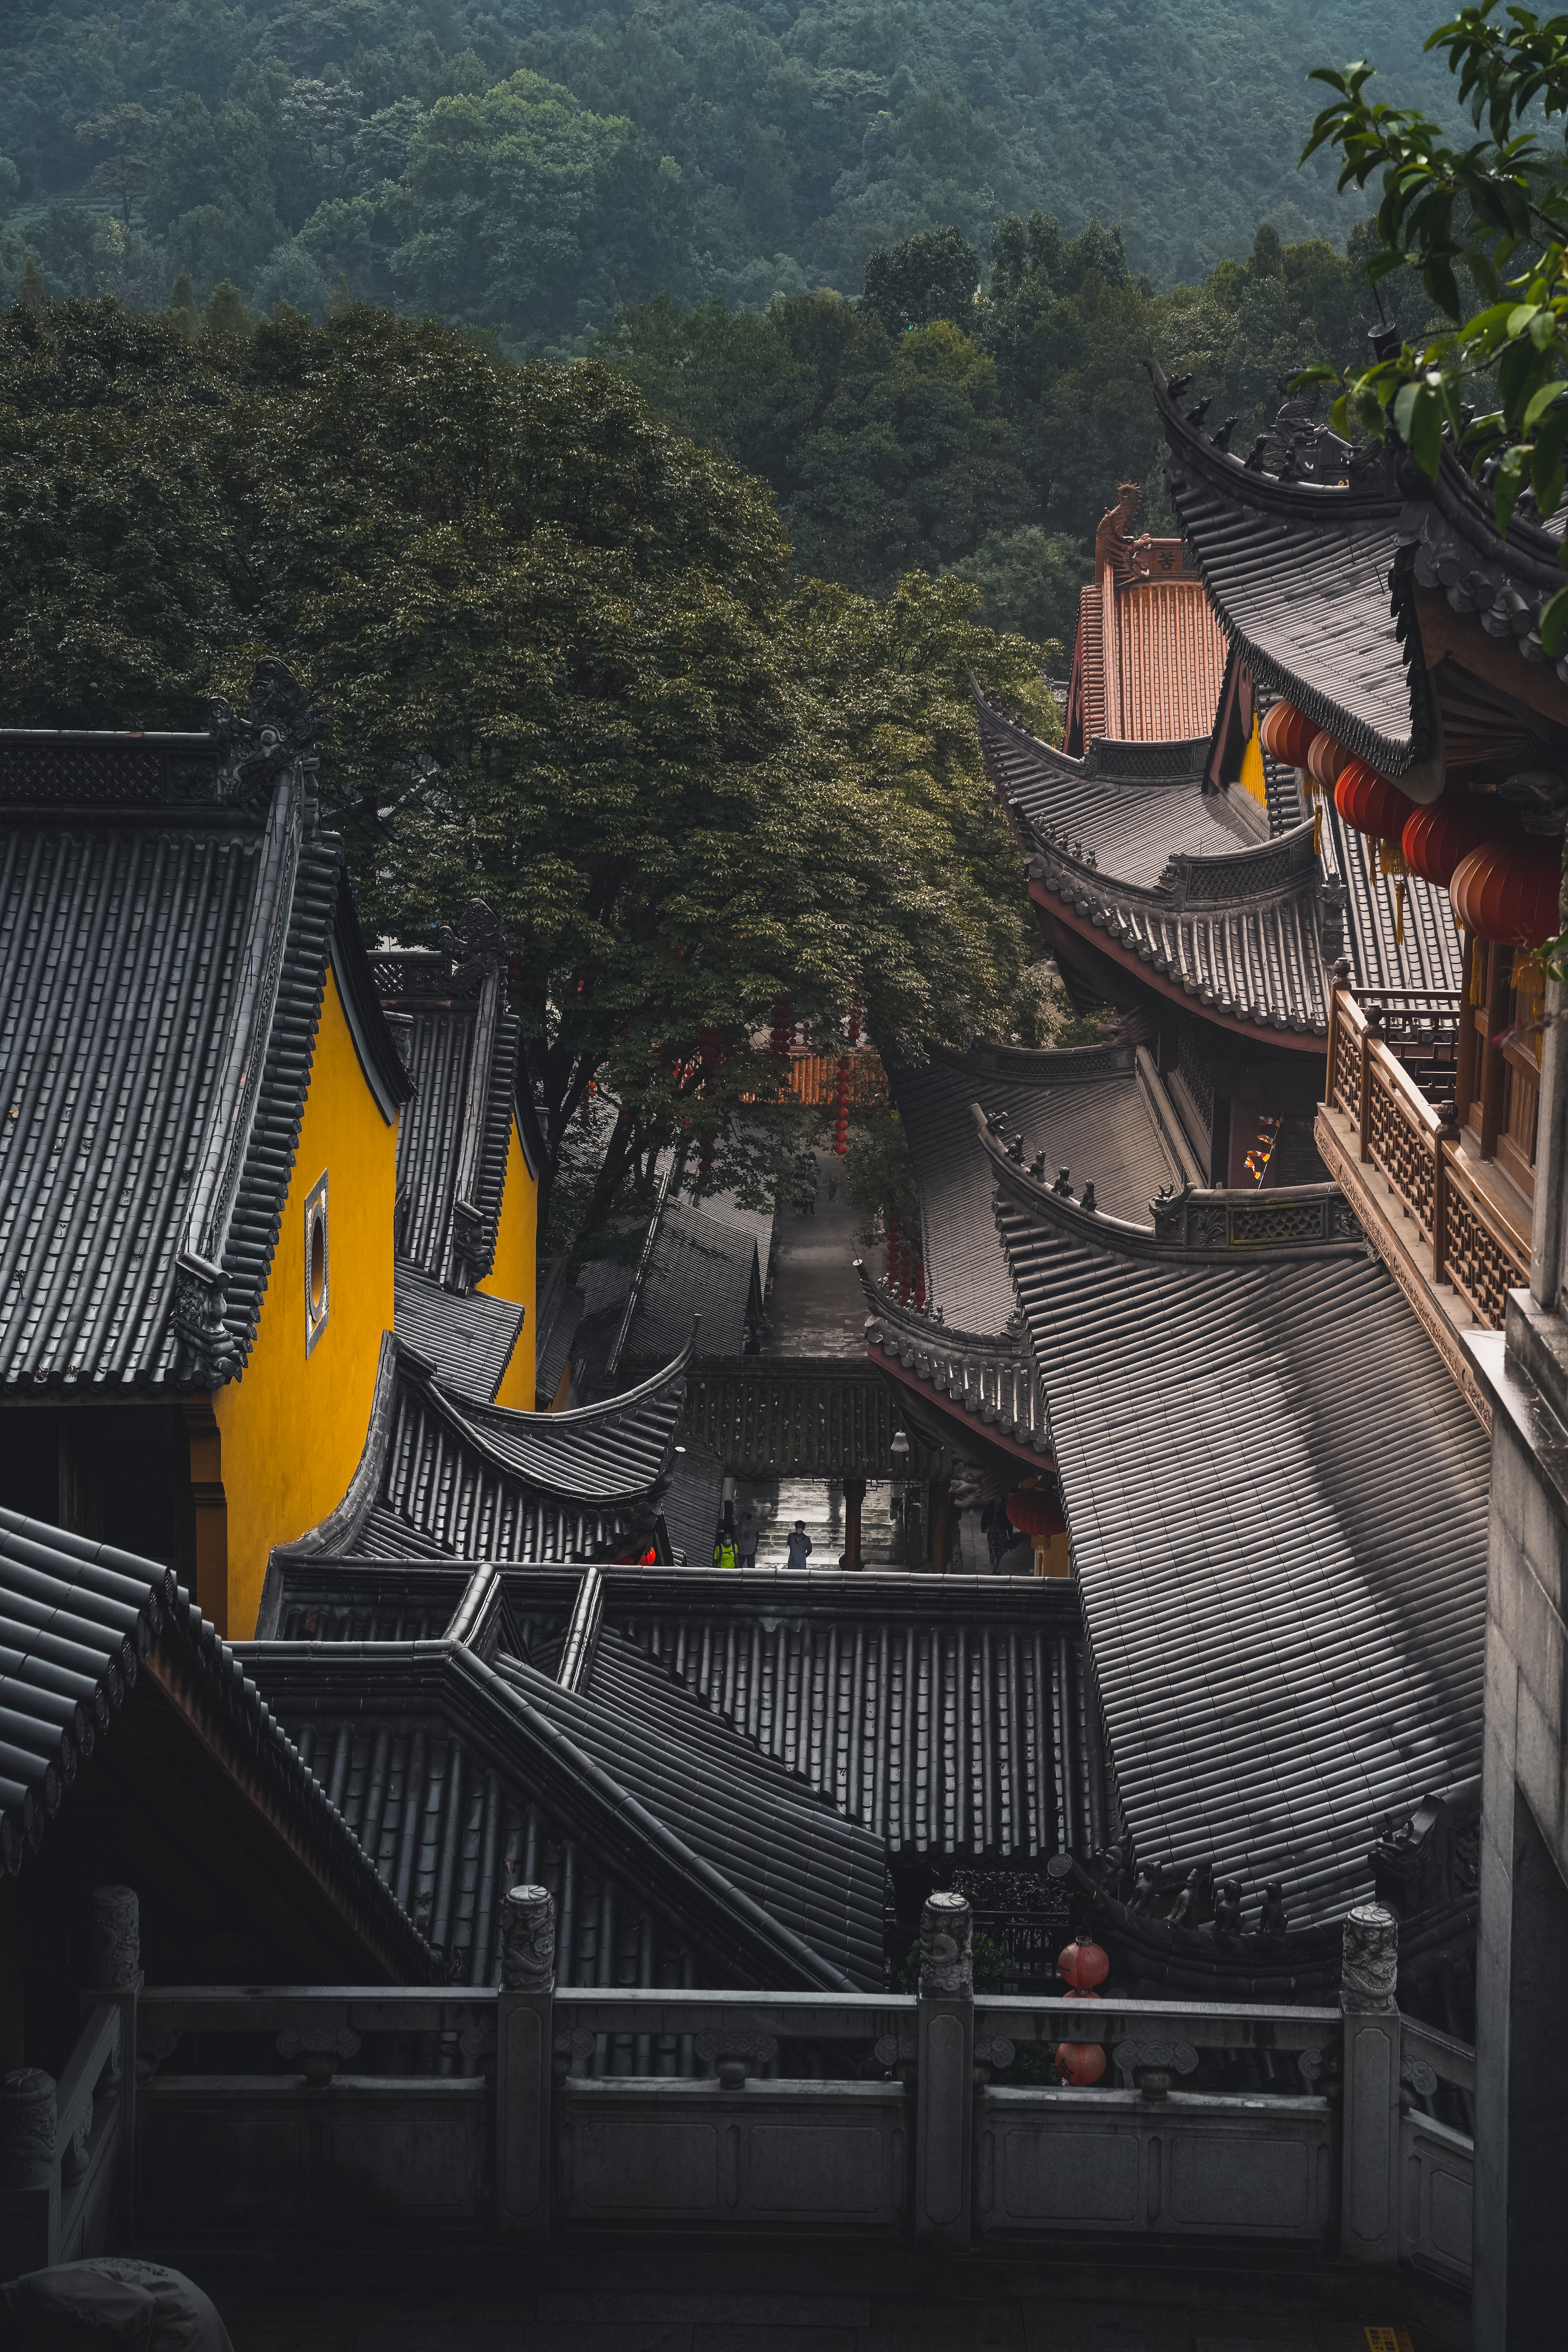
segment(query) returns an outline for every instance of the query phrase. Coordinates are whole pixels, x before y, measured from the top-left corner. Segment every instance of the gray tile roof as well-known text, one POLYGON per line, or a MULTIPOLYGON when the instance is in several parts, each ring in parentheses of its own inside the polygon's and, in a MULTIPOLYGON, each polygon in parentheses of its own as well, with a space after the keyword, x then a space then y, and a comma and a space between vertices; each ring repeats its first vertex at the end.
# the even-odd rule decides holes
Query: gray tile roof
POLYGON ((1097 740, 1080 761, 1044 742, 1010 719, 975 688, 975 703, 982 746, 991 775, 1008 807, 1032 827, 1080 845, 1111 876, 1146 887, 1158 884, 1173 856, 1206 856, 1254 845, 1268 835, 1268 819, 1248 793, 1205 793, 1202 782, 1207 740, 1174 745, 1126 745, 1097 740))
POLYGON ((689 1339, 694 1315, 702 1317, 698 1346, 702 1356, 740 1357, 760 1315, 771 1221, 714 1213, 714 1204, 673 1195, 666 1202, 621 1362, 628 1364, 666 1361, 689 1339))
POLYGON ((1085 1660, 1077 1592, 1058 1580, 828 1570, 814 1573, 645 1570, 636 1578, 607 1573, 605 1618, 763 1749, 882 1838, 895 1859, 982 1860, 1020 1867, 1063 1850, 1087 1855, 1117 1827, 1092 1675, 1085 1660))
POLYGON ((1150 1201, 1162 1186, 1181 1181, 1181 1169, 1160 1137, 1131 1045, 1045 1052, 982 1048, 963 1056, 931 1048, 921 1062, 895 1063, 889 1075, 921 1189, 928 1304, 959 1332, 997 1335, 1005 1330, 1016 1304, 990 1208, 994 1181, 968 1108, 977 1098, 1028 1124, 1055 1171, 1065 1163, 1078 1186, 1091 1178, 1101 1203, 1112 1215, 1147 1222, 1150 1201))
POLYGON ((409 1066, 417 1091, 398 1129, 399 1253, 435 1280, 464 1292, 489 1275, 493 1260, 518 1081, 520 1024, 506 1007, 501 942, 483 952, 489 912, 477 902, 469 910, 471 940, 453 939, 444 950, 378 951, 373 964, 384 1007, 406 1023, 409 1066))
MULTIPOLYGON (((594 1572, 600 1588, 584 1688, 613 1722, 633 1715, 719 1771, 733 1767, 736 1734, 746 1745, 748 1788, 763 1792, 783 1784, 797 1801, 803 1783, 904 1859, 1026 1864, 1062 1851, 1086 1857, 1120 1828, 1076 1589, 1058 1580, 833 1570, 731 1572, 605 1566, 594 1572)), ((275 1587, 262 1625, 322 1644, 435 1635, 442 1605, 458 1612, 469 1580, 462 1570, 331 1562, 291 1567, 275 1587)), ((537 1666, 558 1662, 568 1622, 581 1604, 584 1573, 531 1568, 500 1570, 511 1634, 537 1666)))
POLYGON ((275 1548, 268 1582, 292 1561, 330 1557, 449 1557, 547 1562, 589 1558, 601 1549, 653 1541, 658 1498, 669 1471, 683 1405, 684 1356, 634 1388, 593 1405, 559 1412, 522 1412, 476 1404, 448 1392, 403 1343, 387 1337, 363 1455, 344 1498, 321 1526, 293 1544, 275 1548))
MULTIPOLYGON (((1177 512, 1199 558, 1210 600, 1232 644, 1244 651, 1259 686, 1286 697, 1353 752, 1395 780, 1433 749, 1430 708, 1418 661, 1420 637, 1405 583, 1436 593, 1532 668, 1547 662, 1539 632, 1540 611, 1561 585, 1562 517, 1544 526, 1527 502, 1517 509, 1505 537, 1497 533, 1491 494, 1495 464, 1476 479, 1451 446, 1444 446, 1436 481, 1429 481, 1406 456, 1390 452, 1352 487, 1285 478, 1241 464, 1182 416, 1157 366, 1152 368, 1155 394, 1170 449, 1167 477, 1177 512)), ((1558 680, 1568 685, 1568 653, 1553 663, 1558 680)))
POLYGON ((150 1657, 166 1678, 191 1682, 221 1713, 257 1778, 247 1799, 265 1801, 350 1916, 363 1920, 411 1981, 429 1981, 436 1974, 431 1954, 404 1911, 388 1895, 355 1837, 237 1660, 235 1650, 201 1617, 169 1569, 0 1508, 0 1707, 5 1731, 0 1754, 0 1865, 15 1877, 42 1843, 79 1773, 104 1741, 112 1749, 118 1717, 130 1707, 150 1657))
POLYGON ((1279 1255, 1253 1239, 1245 1252, 1159 1243, 1064 1207, 988 1139, 986 1148, 1002 1190, 996 1217, 1050 1404, 1053 1442, 1121 1799, 1142 1859, 1214 1860, 1217 1876, 1284 1880, 1294 1919, 1326 1917, 1369 1885, 1365 1854, 1384 1814, 1476 1769, 1481 1727, 1488 1444, 1390 1276, 1352 1241, 1290 1242, 1289 1202, 1275 1202, 1279 1255))
POLYGON ((451 1292, 419 1267, 400 1257, 395 1261, 395 1326, 401 1339, 433 1366, 439 1382, 453 1394, 477 1403, 491 1403, 508 1365, 524 1320, 524 1307, 476 1290, 462 1294, 451 1292))
POLYGON ((363 958, 338 845, 319 833, 309 768, 289 767, 255 808, 220 798, 215 746, 207 737, 161 739, 42 737, 0 732, 0 1369, 7 1387, 115 1393, 132 1388, 211 1387, 242 1370, 253 1342, 293 1163, 329 961, 332 962, 368 1079, 390 1118, 409 1083, 362 982, 363 958))
POLYGON ((1020 753, 1009 730, 977 695, 983 752, 1026 854, 1032 898, 1137 975, 1141 967, 1205 1010, 1279 1037, 1326 1035, 1325 898, 1310 825, 1270 839, 1265 812, 1242 790, 1206 795, 1187 777, 1147 786, 1139 794, 1081 774, 1063 781, 1057 772, 1062 757, 1037 744, 1020 753))
POLYGON ((1150 370, 1170 450, 1166 478, 1184 530, 1196 551, 1211 602, 1230 642, 1243 650, 1258 688, 1287 698, 1381 772, 1396 778, 1426 753, 1428 720, 1425 690, 1411 669, 1391 599, 1403 497, 1385 482, 1353 489, 1279 478, 1246 467, 1183 419, 1156 365, 1150 370))
POLYGON ((552 1676, 498 1650, 489 1661, 458 1640, 252 1643, 246 1658, 399 1896, 467 1981, 496 1982, 500 1968, 493 1901, 509 1863, 555 1887, 561 1927, 560 1982, 680 1981, 683 1959, 695 1958, 708 1981, 780 1989, 873 1989, 882 1982, 882 1843, 840 1817, 610 1634, 604 1693, 567 1691, 552 1676), (639 1944, 651 1934, 658 1948, 639 1961, 639 1944))
POLYGON ((574 1741, 763 1909, 800 1937, 847 1981, 872 1990, 883 1982, 884 1841, 825 1802, 809 1782, 747 1738, 634 1643, 601 1626, 581 1688, 574 1693, 511 1661, 498 1660, 498 1670, 574 1741))

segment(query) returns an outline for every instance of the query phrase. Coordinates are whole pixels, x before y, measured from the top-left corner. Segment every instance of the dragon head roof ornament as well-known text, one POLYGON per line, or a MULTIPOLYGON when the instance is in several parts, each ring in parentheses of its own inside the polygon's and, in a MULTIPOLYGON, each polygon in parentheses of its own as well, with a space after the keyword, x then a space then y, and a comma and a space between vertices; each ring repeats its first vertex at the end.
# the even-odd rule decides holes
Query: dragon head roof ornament
POLYGON ((251 678, 248 717, 239 717, 226 699, 215 697, 208 706, 208 728, 218 751, 218 791, 223 802, 247 807, 264 798, 281 772, 298 761, 314 768, 313 750, 323 721, 309 694, 282 662, 269 656, 258 664, 251 678))

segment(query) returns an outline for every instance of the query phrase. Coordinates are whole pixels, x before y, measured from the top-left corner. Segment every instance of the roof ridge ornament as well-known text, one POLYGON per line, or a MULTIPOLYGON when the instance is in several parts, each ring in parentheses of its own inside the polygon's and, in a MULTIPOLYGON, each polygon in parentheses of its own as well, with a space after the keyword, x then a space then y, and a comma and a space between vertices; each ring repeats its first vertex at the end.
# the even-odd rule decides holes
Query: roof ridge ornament
POLYGON ((268 795, 280 772, 296 763, 314 772, 314 747, 323 721, 310 695, 282 661, 268 656, 257 665, 250 682, 248 716, 241 718, 225 698, 214 698, 208 703, 208 730, 218 751, 218 794, 222 802, 248 807, 268 795))

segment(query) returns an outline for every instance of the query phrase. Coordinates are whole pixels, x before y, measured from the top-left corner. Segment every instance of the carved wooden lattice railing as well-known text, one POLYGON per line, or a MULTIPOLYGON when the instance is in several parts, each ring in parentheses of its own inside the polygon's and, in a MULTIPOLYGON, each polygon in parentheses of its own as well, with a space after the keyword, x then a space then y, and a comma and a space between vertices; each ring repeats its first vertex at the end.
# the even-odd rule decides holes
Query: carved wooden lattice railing
POLYGON ((1482 1187, 1460 1142, 1460 1130, 1430 1100, 1402 1055, 1427 1051, 1437 1068, 1458 1019, 1459 996, 1432 992, 1358 991, 1341 985, 1332 993, 1328 1055, 1328 1107, 1347 1118, 1357 1130, 1359 1160, 1380 1170, 1429 1250, 1433 1280, 1451 1285, 1483 1328, 1502 1328, 1509 1291, 1529 1283, 1529 1236, 1513 1229, 1482 1187))

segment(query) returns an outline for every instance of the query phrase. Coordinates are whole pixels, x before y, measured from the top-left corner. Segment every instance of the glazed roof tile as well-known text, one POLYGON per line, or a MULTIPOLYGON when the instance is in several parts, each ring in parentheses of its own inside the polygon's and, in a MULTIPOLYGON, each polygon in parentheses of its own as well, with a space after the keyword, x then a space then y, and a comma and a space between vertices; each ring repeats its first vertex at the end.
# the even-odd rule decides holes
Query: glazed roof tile
POLYGON ((367 1080, 390 1121, 409 1084, 363 982, 363 957, 338 845, 319 834, 308 766, 289 766, 256 806, 222 797, 217 751, 209 738, 79 738, 0 733, 0 799, 8 818, 0 855, 0 1054, 5 1116, 0 1119, 0 1366, 8 1387, 96 1391, 215 1386, 242 1370, 254 1339, 297 1146, 328 966, 332 964, 367 1080))
MULTIPOLYGON (((1161 370, 1151 367, 1156 398, 1171 454, 1166 472, 1177 513, 1200 561, 1211 602, 1231 644, 1243 651, 1259 686, 1286 698, 1380 772, 1397 779, 1434 751, 1433 706, 1406 583, 1443 593, 1454 612, 1475 616, 1487 635, 1514 646, 1522 664, 1537 667, 1548 662, 1539 636, 1540 610, 1561 584, 1562 519, 1545 526, 1522 505, 1503 535, 1491 513, 1491 467, 1476 479, 1446 445, 1436 481, 1428 481, 1406 457, 1374 451, 1346 457, 1356 469, 1342 483, 1279 478, 1222 452, 1177 409, 1161 370)), ((1558 680, 1568 685, 1568 653, 1553 664, 1558 680)))
POLYGON ((43 1841, 80 1767, 108 1740, 149 1659, 194 1678, 219 1707, 276 1809, 350 1914, 363 1919, 412 1981, 429 1981, 437 1973, 432 1955, 403 1909, 389 1896, 348 1824, 317 1782, 229 1646, 201 1616, 168 1569, 0 1507, 0 1704, 5 1722, 4 1759, 0 1763, 0 1865, 14 1877, 43 1841))
POLYGON ((275 1549, 269 1579, 289 1561, 331 1556, 492 1558, 499 1560, 558 1561, 590 1557, 597 1548, 651 1538, 658 1500, 670 1468, 682 1410, 687 1352, 638 1386, 594 1404, 559 1412, 522 1412, 475 1403, 449 1393, 407 1346, 386 1338, 364 1453, 345 1496, 327 1519, 297 1543, 275 1549))
POLYGON ((460 1981, 499 1980, 498 1890, 510 1880, 551 1885, 558 1906, 557 1983, 677 1982, 694 1961, 709 1981, 769 1989, 858 1990, 880 1979, 881 1849, 792 1787, 773 1793, 778 1846, 767 1858, 754 1852, 754 1806, 731 1802, 731 1780, 703 1754, 693 1762, 668 1747, 659 1729, 563 1690, 549 1676, 498 1653, 492 1663, 459 1641, 247 1644, 247 1661, 362 1837, 391 1888, 423 1923, 460 1981), (822 1924, 840 1955, 858 1954, 874 1918, 877 1970, 853 1977, 751 1892, 751 1884, 822 1924))
MULTIPOLYGON (((900 1856, 1023 1866, 1060 1851, 1087 1856, 1118 1830, 1116 1802, 1075 1588, 1064 1580, 951 1575, 939 1579, 891 1570, 742 1571, 601 1567, 586 1691, 615 1719, 633 1712, 722 1773, 734 1750, 713 1741, 715 1730, 744 1740, 757 1790, 806 1786, 900 1856)), ((457 1612, 470 1582, 462 1571, 331 1562, 292 1567, 271 1590, 275 1613, 262 1622, 328 1643, 435 1624, 443 1601, 457 1612)), ((585 1583, 584 1573, 523 1568, 500 1571, 511 1625, 534 1661, 560 1656, 585 1583)))
POLYGON ((516 1106, 521 1028, 505 1005, 503 942, 483 902, 474 902, 468 912, 468 934, 437 950, 379 950, 373 965, 384 1008, 406 1024, 408 1063, 416 1087, 414 1102, 400 1125, 398 1142, 399 1248, 426 1275, 455 1290, 468 1291, 491 1270, 503 1196, 509 1140, 516 1106))
POLYGON ((978 1096, 1016 1120, 1027 1119, 1053 1171, 1067 1164, 1079 1185, 1091 1178, 1108 1212, 1132 1220, 1147 1219, 1149 1201, 1162 1186, 1181 1181, 1182 1166, 1160 1135, 1134 1045, 1118 1045, 1050 1052, 982 1047, 964 1056, 931 1047, 922 1061, 895 1064, 889 1075, 921 1187, 928 1307, 958 1332, 996 1335, 1005 1330, 1017 1305, 992 1217, 993 1174, 967 1108, 978 1096))
POLYGON ((1081 593, 1102 598, 1101 639, 1103 670, 1104 736, 1124 742, 1163 742, 1199 735, 1210 721, 1223 675, 1226 648, 1196 579, 1150 579, 1116 584, 1109 570, 1101 583, 1081 593))
POLYGON ((432 1366, 444 1389, 473 1403, 490 1404, 504 1374, 524 1322, 523 1306, 475 1290, 461 1295, 447 1289, 418 1266, 400 1257, 395 1261, 395 1326, 400 1338, 432 1366))
POLYGON ((1227 1195, 1184 1195, 1163 1213, 1170 1242, 1091 1217, 1030 1180, 992 1134, 985 1145, 1000 1186, 997 1221, 1052 1410, 1052 1436, 1122 1804, 1141 1857, 1214 1858, 1217 1876, 1284 1880, 1293 1918, 1326 1917, 1369 1886, 1365 1853, 1384 1814, 1477 1769, 1480 1741, 1487 1532, 1488 1444, 1391 1277, 1365 1250, 1331 1186, 1231 1207, 1227 1195), (1389 1432, 1398 1430, 1399 1476, 1390 1481, 1389 1432))

